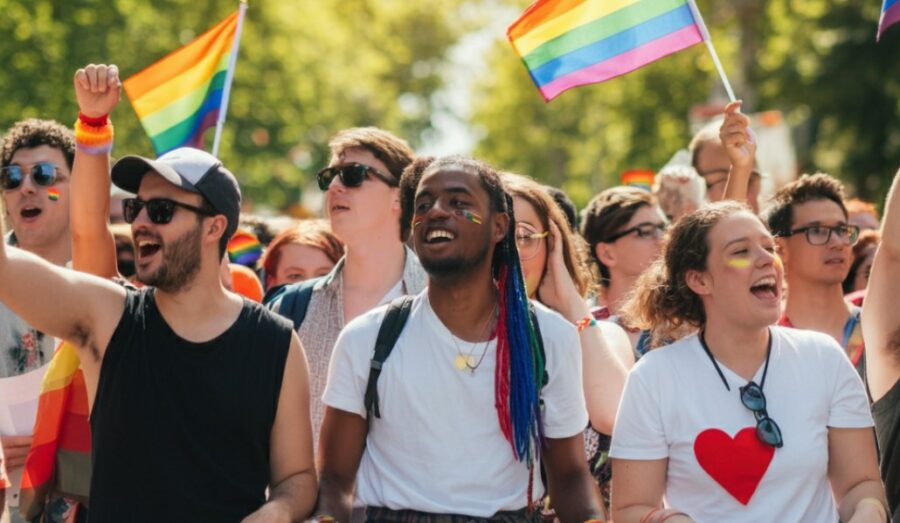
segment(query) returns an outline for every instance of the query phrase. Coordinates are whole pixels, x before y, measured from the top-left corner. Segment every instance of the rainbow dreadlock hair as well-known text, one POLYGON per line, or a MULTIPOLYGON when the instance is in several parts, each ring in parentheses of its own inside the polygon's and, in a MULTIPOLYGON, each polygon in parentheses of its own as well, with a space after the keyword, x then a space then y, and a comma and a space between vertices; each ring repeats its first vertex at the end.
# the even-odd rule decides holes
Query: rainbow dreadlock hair
MULTIPOLYGON (((422 177, 439 171, 453 171, 470 173, 478 176, 489 196, 493 212, 509 214, 510 220, 506 234, 495 248, 492 261, 493 276, 498 286, 497 360, 495 374, 495 405, 501 430, 511 445, 516 459, 526 463, 530 470, 539 458, 543 440, 540 400, 539 396, 545 367, 535 327, 532 323, 522 270, 516 246, 512 198, 504 189, 498 173, 485 163, 461 156, 450 156, 432 161, 422 170, 407 169, 400 184, 403 197, 402 205, 405 217, 410 218, 416 189, 422 177)), ((531 500, 531 485, 529 485, 529 505, 531 500)))

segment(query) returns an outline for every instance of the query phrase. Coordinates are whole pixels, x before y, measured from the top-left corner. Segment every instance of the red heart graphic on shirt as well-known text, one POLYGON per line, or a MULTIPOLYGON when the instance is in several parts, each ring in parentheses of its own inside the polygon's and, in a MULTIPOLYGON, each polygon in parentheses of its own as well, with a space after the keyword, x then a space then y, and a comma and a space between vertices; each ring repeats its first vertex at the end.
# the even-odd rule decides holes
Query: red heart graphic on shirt
POLYGON ((695 455, 700 465, 714 480, 743 505, 747 505, 765 474, 774 455, 774 447, 764 444, 757 438, 755 427, 749 427, 739 431, 733 439, 724 431, 717 429, 706 429, 695 438, 694 449, 695 455))

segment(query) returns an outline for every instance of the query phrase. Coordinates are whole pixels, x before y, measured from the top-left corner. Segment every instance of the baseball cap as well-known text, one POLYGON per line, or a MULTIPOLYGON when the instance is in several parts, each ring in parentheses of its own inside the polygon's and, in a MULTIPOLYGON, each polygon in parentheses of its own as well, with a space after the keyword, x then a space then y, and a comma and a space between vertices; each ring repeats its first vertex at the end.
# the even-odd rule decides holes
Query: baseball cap
POLYGON ((237 229, 240 214, 241 192, 237 181, 233 174, 223 166, 222 162, 207 152, 195 148, 183 147, 169 151, 155 160, 135 155, 124 156, 115 163, 111 174, 112 182, 118 187, 126 191, 137 193, 144 175, 149 171, 154 171, 174 185, 188 191, 202 195, 217 212, 226 216, 228 223, 224 236, 230 238, 237 229))

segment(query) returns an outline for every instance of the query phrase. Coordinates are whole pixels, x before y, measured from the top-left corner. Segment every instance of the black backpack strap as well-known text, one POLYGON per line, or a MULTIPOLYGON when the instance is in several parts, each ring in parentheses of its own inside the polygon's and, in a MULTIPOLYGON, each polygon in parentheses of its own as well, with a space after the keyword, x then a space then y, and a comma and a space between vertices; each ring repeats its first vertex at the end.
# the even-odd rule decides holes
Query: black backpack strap
POLYGON ((542 378, 541 389, 549 383, 549 375, 546 369, 546 354, 542 336, 533 303, 529 302, 529 313, 530 319, 533 325, 538 344, 542 362, 544 368, 540 369, 542 378))
POLYGON ((291 284, 283 285, 269 290, 263 300, 263 304, 271 310, 293 321, 294 330, 299 330, 305 318, 315 285, 320 281, 322 277, 291 284))
POLYGON ((409 316, 414 296, 404 296, 391 301, 380 327, 377 337, 365 394, 365 406, 369 417, 381 418, 377 388, 377 382, 381 372, 383 364, 390 354, 405 325, 409 316))

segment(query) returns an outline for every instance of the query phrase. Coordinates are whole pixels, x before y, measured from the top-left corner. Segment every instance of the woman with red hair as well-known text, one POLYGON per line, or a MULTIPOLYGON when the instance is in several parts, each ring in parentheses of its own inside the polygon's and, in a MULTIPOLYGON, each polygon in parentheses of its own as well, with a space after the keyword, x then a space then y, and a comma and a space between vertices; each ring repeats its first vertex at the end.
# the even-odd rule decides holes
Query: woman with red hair
POLYGON ((260 266, 264 269, 266 290, 276 286, 310 279, 328 274, 337 262, 344 254, 344 246, 334 234, 325 220, 306 220, 293 227, 287 229, 274 238, 261 259, 260 266))

